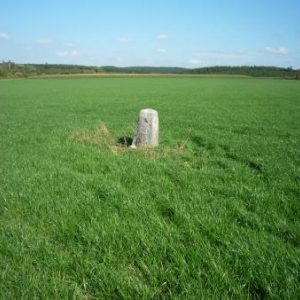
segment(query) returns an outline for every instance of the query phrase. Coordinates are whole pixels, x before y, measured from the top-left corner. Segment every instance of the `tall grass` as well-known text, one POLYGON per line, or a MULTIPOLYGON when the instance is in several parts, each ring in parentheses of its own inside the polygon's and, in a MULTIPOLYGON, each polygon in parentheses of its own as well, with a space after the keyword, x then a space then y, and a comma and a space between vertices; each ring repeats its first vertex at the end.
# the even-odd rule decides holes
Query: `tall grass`
POLYGON ((101 79, 63 79, 0 81, 0 298, 7 299, 204 299, 296 299, 300 297, 299 279, 300 267, 300 228, 299 193, 300 171, 299 135, 300 87, 298 82, 277 80, 175 78, 105 78, 101 79), (133 134, 139 110, 148 107, 158 110, 160 119, 160 146, 154 149, 133 151, 127 147, 133 134))

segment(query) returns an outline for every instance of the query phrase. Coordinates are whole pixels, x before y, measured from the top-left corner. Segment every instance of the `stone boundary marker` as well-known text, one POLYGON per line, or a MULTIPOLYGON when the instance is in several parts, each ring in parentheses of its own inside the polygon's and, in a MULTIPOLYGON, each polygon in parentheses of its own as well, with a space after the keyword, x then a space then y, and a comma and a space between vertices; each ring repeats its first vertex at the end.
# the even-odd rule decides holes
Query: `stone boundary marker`
POLYGON ((136 129, 135 135, 132 143, 131 148, 135 149, 138 148, 142 148, 153 147, 158 146, 159 142, 159 124, 158 113, 156 110, 150 109, 144 109, 139 112, 139 116, 136 129))

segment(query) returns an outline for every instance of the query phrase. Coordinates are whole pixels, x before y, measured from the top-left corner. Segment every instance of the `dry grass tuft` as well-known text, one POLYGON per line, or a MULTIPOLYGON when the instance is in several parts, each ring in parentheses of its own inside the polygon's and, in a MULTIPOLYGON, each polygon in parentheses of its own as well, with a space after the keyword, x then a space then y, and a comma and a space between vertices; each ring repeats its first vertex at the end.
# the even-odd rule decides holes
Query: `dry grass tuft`
POLYGON ((185 136, 181 141, 181 142, 178 147, 177 149, 179 153, 184 153, 186 149, 186 145, 189 139, 188 136, 185 136))
POLYGON ((148 159, 155 160, 166 157, 171 156, 183 155, 186 151, 186 145, 188 141, 188 135, 185 135, 178 146, 174 148, 166 147, 145 148, 141 148, 135 149, 130 148, 132 140, 124 135, 123 137, 119 138, 112 134, 103 123, 99 123, 99 125, 92 131, 87 131, 77 132, 73 134, 70 138, 77 141, 94 146, 102 150, 106 150, 115 154, 119 154, 126 155, 124 154, 137 155, 148 159))
POLYGON ((109 150, 115 153, 123 152, 127 147, 127 145, 124 145, 118 142, 116 137, 111 133, 108 130, 106 126, 102 123, 100 123, 96 128, 94 131, 90 132, 85 131, 76 133, 71 136, 71 139, 77 140, 77 141, 95 146, 105 150, 109 150))

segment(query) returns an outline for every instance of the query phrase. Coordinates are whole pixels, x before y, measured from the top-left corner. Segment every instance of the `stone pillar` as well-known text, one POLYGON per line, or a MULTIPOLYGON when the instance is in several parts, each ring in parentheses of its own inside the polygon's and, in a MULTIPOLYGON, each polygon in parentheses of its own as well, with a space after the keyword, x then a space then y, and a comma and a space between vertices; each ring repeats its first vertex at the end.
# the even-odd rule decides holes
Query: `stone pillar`
POLYGON ((157 111, 156 111, 152 109, 144 109, 140 111, 136 130, 135 134, 131 148, 149 147, 153 147, 158 146, 159 140, 159 124, 158 115, 157 111))

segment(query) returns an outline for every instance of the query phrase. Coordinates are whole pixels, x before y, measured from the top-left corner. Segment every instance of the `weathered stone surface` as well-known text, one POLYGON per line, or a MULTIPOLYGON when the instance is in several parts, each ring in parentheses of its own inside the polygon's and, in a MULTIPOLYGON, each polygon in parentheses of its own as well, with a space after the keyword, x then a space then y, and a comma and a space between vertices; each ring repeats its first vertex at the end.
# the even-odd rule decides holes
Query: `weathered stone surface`
POLYGON ((132 148, 149 147, 154 147, 158 145, 159 143, 159 123, 158 114, 156 110, 150 109, 144 109, 140 111, 136 130, 132 145, 131 146, 132 148))

